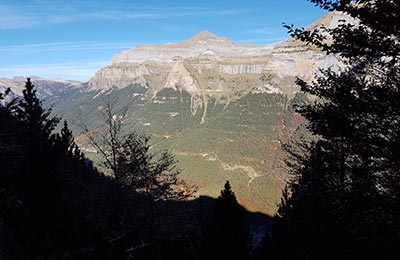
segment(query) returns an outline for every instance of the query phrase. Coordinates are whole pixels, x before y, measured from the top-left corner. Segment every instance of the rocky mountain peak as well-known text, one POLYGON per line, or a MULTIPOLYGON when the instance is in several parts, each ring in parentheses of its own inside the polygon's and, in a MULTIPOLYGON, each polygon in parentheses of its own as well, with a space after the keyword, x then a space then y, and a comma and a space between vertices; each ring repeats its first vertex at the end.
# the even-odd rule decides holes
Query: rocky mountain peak
POLYGON ((307 27, 306 30, 312 30, 322 28, 328 28, 330 29, 338 27, 340 24, 345 23, 349 23, 355 25, 359 25, 359 20, 348 15, 348 14, 341 12, 337 11, 333 11, 333 12, 328 13, 324 16, 307 27))
POLYGON ((134 63, 139 64, 147 61, 151 61, 165 64, 173 62, 178 59, 188 59, 198 57, 204 53, 211 53, 215 56, 224 58, 229 57, 247 57, 265 55, 269 54, 272 50, 272 46, 266 46, 262 47, 258 46, 252 46, 235 43, 227 38, 218 36, 208 31, 203 31, 185 41, 178 43, 171 43, 155 45, 156 44, 139 46, 115 55, 112 61, 112 65, 124 63, 132 64, 134 63))
POLYGON ((190 39, 191 40, 199 40, 214 39, 218 39, 219 37, 212 33, 206 30, 204 31, 203 31, 197 34, 190 39))
POLYGON ((234 43, 228 39, 224 37, 220 37, 206 30, 207 31, 203 31, 197 34, 188 40, 182 43, 182 45, 195 45, 205 43, 214 42, 218 42, 232 44, 234 43))

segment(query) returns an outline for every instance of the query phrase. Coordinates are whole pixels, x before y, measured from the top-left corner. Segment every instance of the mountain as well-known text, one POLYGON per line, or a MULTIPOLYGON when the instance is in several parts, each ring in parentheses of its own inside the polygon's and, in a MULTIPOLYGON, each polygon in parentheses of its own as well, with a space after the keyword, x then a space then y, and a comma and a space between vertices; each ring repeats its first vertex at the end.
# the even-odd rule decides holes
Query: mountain
MULTIPOLYGON (((41 99, 45 99, 49 97, 59 96, 69 88, 80 88, 83 82, 71 80, 57 79, 47 79, 34 76, 29 76, 36 85, 38 93, 38 95, 41 99)), ((11 88, 12 93, 16 96, 22 96, 22 91, 24 87, 26 81, 26 77, 15 77, 11 79, 4 78, 0 78, 0 91, 3 92, 7 88, 11 88)))
MULTIPOLYGON (((151 134, 153 141, 152 148, 157 150, 168 149, 175 153, 184 172, 183 176, 186 181, 199 186, 199 195, 217 196, 222 185, 229 179, 241 204, 250 210, 274 214, 288 176, 282 161, 281 145, 289 139, 303 120, 293 109, 293 104, 306 101, 307 97, 299 93, 294 81, 298 77, 311 81, 319 69, 337 64, 335 57, 323 53, 314 47, 292 39, 265 46, 236 43, 226 38, 204 31, 183 42, 141 46, 116 54, 109 65, 101 69, 87 83, 33 78, 39 92, 48 104, 54 104, 54 113, 75 122, 81 119, 93 130, 103 127, 99 112, 103 109, 105 98, 114 101, 116 109, 127 109, 127 114, 124 123, 127 132, 137 128, 151 134)), ((83 150, 93 159, 99 161, 99 156, 77 127, 72 127, 83 150)), ((343 16, 338 13, 331 13, 310 26, 311 30, 319 26, 334 26, 343 16)), ((11 80, 0 79, 0 86, 10 86, 16 93, 20 93, 24 79, 15 78, 11 80)))
POLYGON ((114 56, 110 65, 100 70, 88 83, 90 90, 106 90, 115 87, 122 88, 134 84, 138 84, 149 87, 156 93, 163 88, 173 88, 180 87, 192 94, 199 95, 205 94, 215 96, 234 96, 237 91, 249 91, 256 85, 266 85, 260 79, 261 75, 266 75, 272 79, 271 84, 283 88, 292 87, 293 77, 299 76, 310 80, 318 68, 332 65, 334 61, 332 57, 324 55, 314 50, 310 46, 291 40, 265 46, 259 46, 235 43, 226 38, 220 37, 206 31, 198 34, 187 41, 175 44, 149 45, 138 47, 128 50, 114 56), (246 76, 247 83, 242 81, 241 76, 246 76))

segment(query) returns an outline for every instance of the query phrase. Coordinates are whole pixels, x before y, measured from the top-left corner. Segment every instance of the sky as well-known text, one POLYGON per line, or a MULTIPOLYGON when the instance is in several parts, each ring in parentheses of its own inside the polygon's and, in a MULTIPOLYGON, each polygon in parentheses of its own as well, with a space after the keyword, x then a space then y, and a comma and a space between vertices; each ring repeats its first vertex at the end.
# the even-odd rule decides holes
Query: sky
POLYGON ((152 43, 159 44, 183 41, 202 31, 207 30, 219 36, 226 37, 236 42, 263 45, 281 41, 289 37, 281 23, 294 24, 297 28, 305 27, 322 17, 325 13, 306 0, 201 0, 70 0, 66 1, 56 0, 0 0, 0 77, 29 76, 34 75, 49 78, 59 78, 81 80, 89 80, 97 70, 109 64, 113 56, 122 51, 138 46, 152 43))

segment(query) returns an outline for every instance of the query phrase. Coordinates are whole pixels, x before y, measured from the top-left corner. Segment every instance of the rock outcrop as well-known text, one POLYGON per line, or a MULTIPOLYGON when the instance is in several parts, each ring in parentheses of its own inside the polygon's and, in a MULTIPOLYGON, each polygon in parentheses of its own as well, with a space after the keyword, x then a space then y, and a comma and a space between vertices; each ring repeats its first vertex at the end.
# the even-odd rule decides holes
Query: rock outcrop
MULTIPOLYGON (((233 82, 238 78, 242 81, 253 81, 256 76, 267 75, 276 88, 289 88, 294 86, 294 78, 299 77, 310 81, 320 68, 326 68, 336 64, 335 57, 324 54, 314 47, 292 39, 278 43, 265 46, 259 46, 247 44, 238 44, 226 38, 217 36, 205 30, 184 42, 159 45, 146 45, 127 50, 114 56, 110 65, 98 71, 88 84, 90 90, 102 90, 114 87, 122 88, 134 84, 138 84, 159 90, 163 88, 174 88, 178 86, 191 93, 208 92, 218 89, 218 92, 230 91, 233 82), (218 79, 213 75, 219 75, 218 79)), ((356 20, 338 12, 331 12, 306 28, 310 30, 323 27, 330 28, 336 27, 343 20, 356 24, 356 20)))
POLYGON ((115 55, 110 65, 100 70, 96 74, 89 82, 89 90, 107 89, 113 87, 117 87, 122 88, 136 83, 145 86, 161 88, 173 88, 179 86, 192 93, 207 89, 207 86, 202 85, 196 78, 200 74, 213 72, 221 74, 228 74, 232 75, 241 74, 262 74, 264 69, 264 63, 254 60, 271 54, 273 50, 273 45, 261 47, 257 46, 241 44, 237 44, 225 38, 217 36, 209 32, 205 31, 184 42, 175 44, 153 45, 148 45, 134 48, 115 55))
MULTIPOLYGON (((286 78, 301 77, 310 80, 320 67, 328 67, 335 63, 334 58, 326 55, 308 46, 293 40, 289 40, 276 44, 265 46, 257 46, 241 44, 237 44, 225 38, 219 37, 207 32, 203 32, 186 41, 178 44, 150 45, 134 48, 116 55, 110 65, 98 71, 88 84, 90 90, 104 90, 114 87, 123 88, 130 85, 137 84, 157 89, 181 87, 190 93, 209 92, 213 89, 219 89, 219 92, 230 92, 231 84, 236 78, 240 77, 242 81, 246 81, 246 77, 251 81, 264 74, 268 74, 277 88, 293 87, 293 78, 290 82, 286 78)), ((248 86, 248 91, 252 90, 252 86, 248 86)))

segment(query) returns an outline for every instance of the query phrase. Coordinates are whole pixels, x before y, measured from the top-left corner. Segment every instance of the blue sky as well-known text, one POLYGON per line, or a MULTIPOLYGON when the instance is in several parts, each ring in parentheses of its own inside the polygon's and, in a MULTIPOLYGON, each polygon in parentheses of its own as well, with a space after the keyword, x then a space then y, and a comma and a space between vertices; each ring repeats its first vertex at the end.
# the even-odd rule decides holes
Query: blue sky
POLYGON ((306 0, 250 0, 246 1, 204 0, 139 0, 71 0, 67 1, 53 0, 0 0, 0 77, 26 76, 35 75, 50 78, 60 78, 86 80, 93 76, 95 71, 109 63, 114 54, 136 46, 153 43, 181 42, 201 31, 206 30, 218 35, 227 37, 235 42, 250 43, 261 45, 280 41, 289 37, 281 22, 292 23, 299 27, 305 27, 325 14, 306 0))

